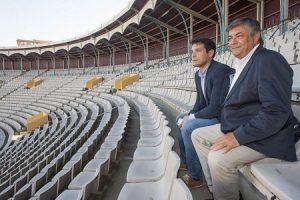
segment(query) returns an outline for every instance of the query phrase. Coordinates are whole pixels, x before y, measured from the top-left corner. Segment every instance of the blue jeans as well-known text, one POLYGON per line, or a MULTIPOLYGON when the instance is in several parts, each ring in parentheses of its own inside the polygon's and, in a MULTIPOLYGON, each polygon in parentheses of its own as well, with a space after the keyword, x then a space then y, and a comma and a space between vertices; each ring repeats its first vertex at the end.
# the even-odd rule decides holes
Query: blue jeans
MULTIPOLYGON (((190 176, 194 179, 199 179, 203 177, 202 168, 200 162, 192 142, 191 137, 192 132, 196 129, 202 127, 213 125, 218 123, 218 120, 215 118, 211 119, 207 119, 198 118, 194 119, 190 119, 186 121, 180 129, 177 125, 177 129, 176 133, 179 144, 180 150, 180 155, 181 163, 183 163, 187 164, 187 169, 188 167, 187 174, 190 176)), ((176 126, 179 119, 179 118, 183 118, 185 116, 189 114, 185 113, 184 113, 177 116, 176 121, 176 126)))

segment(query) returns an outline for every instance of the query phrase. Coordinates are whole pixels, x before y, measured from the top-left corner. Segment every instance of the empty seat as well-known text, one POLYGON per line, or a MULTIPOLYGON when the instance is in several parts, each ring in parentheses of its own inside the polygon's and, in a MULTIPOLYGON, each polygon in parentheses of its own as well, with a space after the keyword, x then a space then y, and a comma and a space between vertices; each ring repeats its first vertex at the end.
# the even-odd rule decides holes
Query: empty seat
POLYGON ((8 199, 14 195, 14 185, 11 185, 9 186, 3 190, 0 194, 0 199, 8 199))
POLYGON ((4 181, 6 182, 1 182, 0 187, 0 193, 6 188, 10 185, 10 181, 8 180, 4 181))
POLYGON ((299 187, 300 189, 300 161, 296 162, 285 162, 273 164, 267 163, 253 163, 251 166, 251 171, 256 178, 275 195, 280 199, 289 199, 291 200, 299 198, 300 194, 299 187))
POLYGON ((45 172, 41 172, 39 173, 32 178, 32 179, 28 182, 32 184, 32 195, 35 194, 36 191, 38 190, 46 183, 47 179, 47 173, 45 172))
POLYGON ((91 193, 96 192, 97 192, 99 184, 99 179, 98 181, 99 173, 100 172, 81 172, 72 180, 68 187, 69 190, 82 190, 83 196, 83 200, 88 199, 91 193))
POLYGON ((133 158, 134 161, 139 160, 155 160, 163 156, 163 155, 168 153, 172 148, 174 144, 174 140, 172 137, 168 136, 166 136, 159 146, 151 147, 138 147, 135 152, 133 158))
POLYGON ((82 165, 81 160, 79 157, 76 161, 74 157, 74 160, 71 160, 64 165, 63 170, 67 170, 71 169, 71 175, 72 179, 81 171, 82 165))
POLYGON ((57 188, 58 184, 56 180, 56 182, 51 181, 46 184, 39 190, 35 193, 35 197, 40 200, 51 200, 56 198, 57 196, 57 188))
POLYGON ((170 200, 179 200, 177 199, 186 200, 192 200, 193 198, 191 193, 189 189, 184 182, 180 179, 176 179, 173 184, 171 191, 170 200))
POLYGON ((90 172, 96 172, 100 171, 100 177, 103 174, 108 174, 109 167, 108 158, 98 159, 95 158, 93 159, 88 163, 87 164, 83 170, 83 171, 90 172))
POLYGON ((26 200, 30 198, 31 197, 32 185, 29 183, 27 184, 20 189, 14 196, 14 200, 26 200))
POLYGON ((127 176, 127 182, 147 182, 156 181, 160 179, 164 176, 166 169, 167 162, 169 154, 169 152, 163 154, 163 156, 158 159, 154 160, 143 160, 133 161, 130 165, 128 169, 127 176))
POLYGON ((83 192, 80 190, 65 190, 64 192, 59 195, 56 199, 57 200, 82 200, 83 198, 83 192))
POLYGON ((142 139, 147 138, 151 138, 156 137, 160 135, 164 132, 164 129, 168 123, 168 121, 167 121, 163 118, 160 119, 159 127, 155 129, 149 130, 145 130, 141 131, 140 135, 142 139))
POLYGON ((68 184, 71 182, 72 178, 72 169, 68 169, 66 170, 62 170, 57 173, 52 179, 53 182, 57 182, 57 192, 59 193, 68 187, 68 184))
POLYGON ((56 171, 56 163, 50 163, 44 167, 41 172, 44 173, 48 174, 47 175, 47 179, 48 181, 55 175, 56 171))
POLYGON ((109 153, 110 157, 110 162, 112 161, 116 161, 117 151, 117 144, 119 143, 115 142, 107 142, 105 141, 102 145, 100 149, 100 151, 107 151, 111 153, 109 153))
MULTIPOLYGON (((156 200, 166 200, 170 199, 172 187, 173 184, 176 179, 177 172, 179 168, 180 162, 179 158, 175 152, 170 152, 170 156, 169 154, 166 170, 166 173, 159 179, 154 181, 134 183, 126 183, 123 187, 118 197, 118 200, 127 200, 132 199, 147 200, 151 199, 156 200)), ((191 196, 186 196, 189 197, 191 196)), ((187 199, 189 198, 184 198, 187 199)))
POLYGON ((161 133, 157 131, 158 136, 156 137, 143 137, 139 139, 138 143, 138 147, 147 147, 154 146, 152 147, 160 145, 163 140, 163 138, 167 136, 171 131, 170 127, 164 126, 161 128, 162 130, 161 134, 158 133, 161 133))
POLYGON ((22 187, 26 184, 27 184, 27 174, 23 175, 17 179, 14 183, 14 192, 16 192, 22 187))

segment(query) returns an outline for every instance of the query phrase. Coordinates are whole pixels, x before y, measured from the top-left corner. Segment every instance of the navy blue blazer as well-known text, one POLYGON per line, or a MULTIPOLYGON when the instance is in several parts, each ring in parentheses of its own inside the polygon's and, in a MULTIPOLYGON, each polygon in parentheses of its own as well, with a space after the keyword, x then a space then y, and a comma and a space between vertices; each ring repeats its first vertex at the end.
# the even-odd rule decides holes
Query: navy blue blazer
MULTIPOLYGON (((225 78, 232 69, 226 65, 223 64, 216 61, 212 60, 207 70, 205 80, 205 94, 206 98, 204 98, 201 87, 201 79, 199 76, 199 70, 196 71, 195 76, 195 81, 196 85, 197 95, 196 101, 193 108, 190 113, 194 114, 196 118, 204 118, 206 119, 219 118, 221 109, 221 104, 225 98, 221 99, 221 92, 223 88, 225 78)), ((227 90, 228 92, 229 82, 227 86, 227 90)))
POLYGON ((221 130, 223 133, 234 132, 234 135, 240 144, 251 148, 267 156, 288 161, 296 161, 295 140, 293 130, 293 114, 291 108, 291 92, 293 71, 283 56, 278 53, 259 46, 254 53, 248 62, 231 90, 225 99, 221 114, 221 130))

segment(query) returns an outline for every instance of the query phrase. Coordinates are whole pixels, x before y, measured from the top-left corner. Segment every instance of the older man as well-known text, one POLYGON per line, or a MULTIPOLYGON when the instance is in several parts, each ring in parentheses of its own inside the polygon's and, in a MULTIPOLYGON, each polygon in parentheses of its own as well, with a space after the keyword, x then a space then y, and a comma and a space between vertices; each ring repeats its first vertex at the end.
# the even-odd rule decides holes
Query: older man
POLYGON ((204 171, 208 185, 212 188, 213 194, 215 199, 239 199, 238 180, 238 167, 268 157, 289 161, 296 161, 296 157, 292 122, 293 116, 290 103, 292 80, 293 72, 286 60, 279 53, 265 49, 262 45, 262 41, 260 33, 260 26, 257 21, 249 18, 235 19, 227 28, 228 34, 228 45, 235 58, 233 65, 236 71, 231 83, 221 114, 221 124, 217 124, 209 127, 196 129, 192 134, 192 140, 202 165, 208 166, 208 170, 204 171))

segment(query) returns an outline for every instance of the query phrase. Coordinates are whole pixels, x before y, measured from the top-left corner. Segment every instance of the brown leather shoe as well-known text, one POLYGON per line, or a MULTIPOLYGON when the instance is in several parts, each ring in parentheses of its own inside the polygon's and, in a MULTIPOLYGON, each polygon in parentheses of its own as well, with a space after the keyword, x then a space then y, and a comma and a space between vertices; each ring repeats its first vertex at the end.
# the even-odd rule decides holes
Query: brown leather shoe
POLYGON ((185 171, 187 171, 187 165, 185 163, 181 163, 180 166, 180 168, 178 169, 185 171))
POLYGON ((182 179, 189 188, 199 188, 203 186, 204 186, 204 182, 200 179, 201 180, 195 180, 190 176, 187 174, 183 176, 182 179))

